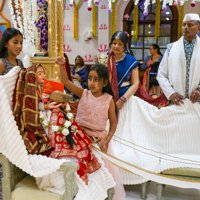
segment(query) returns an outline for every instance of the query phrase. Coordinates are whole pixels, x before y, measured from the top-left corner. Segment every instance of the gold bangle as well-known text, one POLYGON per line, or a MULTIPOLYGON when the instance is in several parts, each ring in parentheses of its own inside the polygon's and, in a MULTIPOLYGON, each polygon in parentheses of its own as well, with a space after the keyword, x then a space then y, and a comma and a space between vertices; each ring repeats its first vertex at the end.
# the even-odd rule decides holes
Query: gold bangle
POLYGON ((44 106, 45 109, 47 109, 47 103, 45 103, 44 106))
MULTIPOLYGON (((107 138, 109 139, 112 139, 113 135, 109 137, 107 134, 107 138)), ((110 133, 109 131, 108 135, 110 133)))

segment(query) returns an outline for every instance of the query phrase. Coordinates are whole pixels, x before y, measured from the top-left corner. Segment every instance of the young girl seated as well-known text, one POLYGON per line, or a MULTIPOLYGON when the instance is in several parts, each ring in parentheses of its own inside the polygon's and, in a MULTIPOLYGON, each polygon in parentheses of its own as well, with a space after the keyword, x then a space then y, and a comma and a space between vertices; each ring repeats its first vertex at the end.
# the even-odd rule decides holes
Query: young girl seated
MULTIPOLYGON (((41 104, 40 109, 45 112, 40 114, 41 123, 46 130, 49 140, 49 146, 54 148, 49 156, 53 158, 62 158, 66 156, 73 161, 78 162, 80 167, 78 173, 83 181, 88 185, 88 178, 87 174, 95 171, 101 168, 101 166, 98 162, 95 156, 93 155, 91 147, 91 141, 88 136, 84 133, 73 118, 73 114, 69 112, 71 111, 70 107, 67 103, 61 104, 63 103, 57 104, 57 102, 53 102, 49 101, 47 105, 47 109, 42 109, 46 106, 42 106, 42 102, 38 103, 41 104)), ((45 77, 45 73, 43 68, 40 65, 37 69, 36 74, 37 75, 36 80, 40 85, 40 88, 42 88, 44 83, 45 77)), ((57 98, 53 99, 58 100, 58 97, 66 95, 63 93, 57 93, 57 98)), ((50 100, 51 100, 52 95, 51 93, 50 100)), ((55 97, 55 91, 53 96, 55 97)))
POLYGON ((12 68, 16 66, 21 66, 19 67, 23 68, 23 64, 21 60, 16 58, 20 53, 22 50, 23 40, 23 36, 19 30, 13 28, 9 28, 5 30, 2 36, 0 43, 0 75, 4 75, 8 73, 12 68))
MULTIPOLYGON (((62 66, 65 62, 64 57, 58 57, 55 62, 60 65, 61 79, 64 84, 69 90, 80 98, 77 113, 76 120, 78 124, 91 139, 93 143, 98 143, 101 150, 111 154, 111 149, 109 148, 109 144, 115 132, 117 123, 116 116, 116 108, 114 100, 114 95, 110 84, 109 79, 108 69, 104 65, 98 64, 92 67, 89 73, 88 78, 88 86, 89 90, 80 88, 73 84, 68 78, 66 71, 62 66), (109 132, 105 131, 107 121, 109 118, 110 124, 109 132)), ((119 199, 121 200, 125 198, 125 194, 119 172, 118 168, 110 164, 112 163, 105 162, 105 166, 107 167, 112 175, 116 183, 114 200, 119 199)))
MULTIPOLYGON (((80 167, 78 174, 87 185, 88 181, 87 173, 91 173, 101 168, 101 167, 96 158, 92 153, 91 142, 88 136, 82 131, 73 118, 73 114, 69 113, 70 110, 68 105, 68 113, 65 108, 66 104, 53 102, 49 101, 48 104, 44 104, 42 100, 48 101, 47 95, 43 95, 43 85, 46 78, 44 70, 42 66, 38 64, 39 65, 28 67, 30 68, 21 70, 19 77, 17 81, 14 98, 14 115, 28 151, 32 154, 39 153, 45 154, 51 157, 56 158, 67 156, 74 157, 72 160, 78 162, 80 167), (21 90, 23 88, 21 84, 25 83, 26 81, 25 91, 23 95, 21 90), (39 110, 40 111, 40 117, 39 118, 39 110), (29 102, 32 102, 31 106, 29 102), (22 116, 20 113, 22 110, 22 116), (44 128, 46 132, 45 135, 44 128)), ((60 95, 65 95, 61 93, 60 95)))
MULTIPOLYGON (((79 176, 75 176, 79 191, 74 200, 84 199, 82 200, 104 200, 107 196, 107 190, 114 187, 115 183, 111 175, 105 167, 103 162, 100 157, 93 154, 91 147, 91 141, 87 135, 83 132, 73 118, 73 116, 69 111, 69 107, 61 103, 51 102, 45 104, 40 100, 45 96, 42 96, 43 85, 45 80, 45 73, 43 67, 39 65, 35 65, 26 69, 22 69, 19 74, 14 94, 14 109, 13 113, 26 147, 27 151, 31 154, 44 154, 57 159, 65 159, 66 161, 71 161, 78 162, 80 167, 78 171, 79 176), (43 115, 40 115, 40 111, 43 111, 43 115), (67 112, 65 107, 65 106, 67 107, 67 112), (75 143, 71 143, 72 140, 75 143)), ((41 189, 50 191, 58 194, 63 195, 65 191, 65 185, 63 177, 63 172, 58 171, 51 174, 36 179, 37 186, 41 189)))

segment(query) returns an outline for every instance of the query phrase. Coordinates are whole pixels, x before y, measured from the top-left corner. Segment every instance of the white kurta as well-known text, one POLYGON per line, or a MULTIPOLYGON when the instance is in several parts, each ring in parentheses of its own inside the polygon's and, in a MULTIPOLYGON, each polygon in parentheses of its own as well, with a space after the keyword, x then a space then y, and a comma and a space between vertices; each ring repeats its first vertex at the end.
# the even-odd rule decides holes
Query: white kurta
MULTIPOLYGON (((185 93, 185 73, 186 63, 184 47, 183 38, 182 36, 177 42, 175 42, 169 54, 168 50, 167 49, 162 60, 160 64, 158 72, 157 79, 162 90, 167 98, 169 99, 172 94, 176 92, 184 97, 185 93)), ((199 60, 200 54, 200 38, 198 37, 197 36, 193 51, 190 66, 189 87, 189 94, 196 89, 197 89, 200 82, 200 64, 199 60)))

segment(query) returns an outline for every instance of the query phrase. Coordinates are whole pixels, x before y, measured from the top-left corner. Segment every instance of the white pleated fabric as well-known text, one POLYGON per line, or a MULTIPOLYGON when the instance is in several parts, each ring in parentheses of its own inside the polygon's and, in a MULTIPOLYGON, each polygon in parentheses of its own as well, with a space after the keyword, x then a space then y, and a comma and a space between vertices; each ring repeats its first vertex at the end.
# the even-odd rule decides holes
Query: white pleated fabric
POLYGON ((191 187, 200 188, 200 183, 190 183, 182 181, 173 181, 165 177, 162 177, 156 174, 168 169, 183 167, 200 168, 200 147, 199 143, 200 139, 200 104, 198 103, 192 104, 187 98, 184 102, 184 105, 178 106, 171 106, 159 109, 136 97, 131 97, 124 105, 122 109, 120 110, 118 124, 112 143, 116 157, 115 159, 105 155, 101 151, 100 155, 107 158, 107 159, 125 169, 120 171, 122 175, 124 184, 138 184, 150 180, 180 187, 191 187), (126 169, 138 175, 137 176, 127 172, 126 169), (151 172, 143 171, 147 170, 151 172))
MULTIPOLYGON (((63 163, 69 161, 65 159, 55 159, 40 155, 30 155, 27 151, 13 116, 11 107, 12 107, 13 92, 15 87, 15 83, 19 72, 21 67, 14 67, 8 74, 4 76, 0 76, 0 153, 4 154, 9 160, 11 162, 24 171, 32 176, 36 177, 38 185, 40 189, 48 190, 62 195, 64 192, 64 181, 62 172, 57 172, 57 171, 63 163)), ((79 189, 78 193, 75 199, 78 200, 104 200, 107 196, 107 190, 115 186, 115 183, 111 175, 105 167, 103 162, 97 154, 97 160, 101 163, 102 167, 98 170, 90 175, 89 176, 89 185, 87 186, 75 172, 75 179, 78 185, 79 189)))
MULTIPOLYGON (((106 199, 107 195, 107 190, 115 186, 115 183, 112 177, 107 168, 104 167, 104 163, 100 156, 99 155, 95 153, 95 155, 102 167, 98 170, 90 174, 88 174, 88 185, 85 185, 83 181, 79 178, 78 174, 75 178, 77 184, 79 188, 79 191, 75 198, 75 200, 102 200, 106 199)), ((36 178, 36 183, 39 189, 45 190, 56 193, 62 195, 64 194, 65 190, 65 185, 63 177, 63 172, 59 171, 58 171, 48 175, 40 178, 36 178)))

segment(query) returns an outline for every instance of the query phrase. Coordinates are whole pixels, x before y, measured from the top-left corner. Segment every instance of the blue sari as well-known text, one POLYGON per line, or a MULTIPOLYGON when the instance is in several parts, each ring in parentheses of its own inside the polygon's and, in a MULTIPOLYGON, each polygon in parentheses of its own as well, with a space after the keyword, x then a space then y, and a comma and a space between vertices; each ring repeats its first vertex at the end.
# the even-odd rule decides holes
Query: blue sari
POLYGON ((116 62, 117 73, 118 81, 119 97, 123 96, 129 88, 132 85, 123 86, 122 88, 121 84, 122 85, 124 81, 130 81, 131 79, 131 71, 137 67, 139 62, 132 56, 128 54, 127 53, 124 59, 125 60, 123 60, 116 62))
MULTIPOLYGON (((75 66, 72 66, 71 69, 71 71, 73 75, 76 74, 77 74, 81 77, 82 81, 80 83, 83 89, 86 89, 87 87, 88 75, 88 71, 87 67, 81 67, 81 68, 76 70, 75 66)), ((73 97, 75 100, 80 99, 79 97, 74 94, 73 93, 73 97)), ((73 79, 72 77, 72 81, 73 83, 73 79)))
POLYGON ((82 80, 81 85, 83 88, 87 88, 88 75, 88 71, 87 67, 82 67, 81 69, 77 70, 75 70, 75 66, 72 66, 71 71, 74 76, 75 72, 77 74, 81 77, 82 80))

